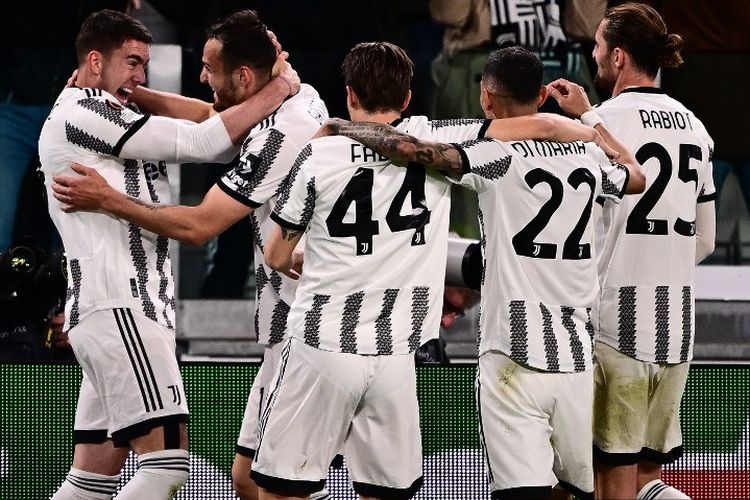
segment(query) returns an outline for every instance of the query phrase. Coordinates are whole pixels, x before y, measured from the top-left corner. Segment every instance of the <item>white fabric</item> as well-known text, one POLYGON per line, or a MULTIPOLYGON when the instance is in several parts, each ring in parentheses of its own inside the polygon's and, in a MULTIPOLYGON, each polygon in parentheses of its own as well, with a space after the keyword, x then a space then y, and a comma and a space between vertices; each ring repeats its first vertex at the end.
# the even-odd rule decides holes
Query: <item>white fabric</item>
MULTIPOLYGON (((315 347, 329 351, 365 354, 402 354, 412 352, 421 344, 437 336, 444 281, 450 203, 449 186, 442 175, 425 171, 422 166, 400 167, 349 138, 338 136, 312 140, 300 153, 287 185, 281 193, 272 218, 281 226, 308 230, 304 270, 288 320, 291 335, 315 347)), ((433 140, 462 140, 479 136, 484 120, 429 121, 422 116, 402 121, 397 127, 400 131, 433 140)))
POLYGON ((553 477, 572 485, 584 492, 593 492, 593 460, 591 450, 592 409, 590 403, 593 391, 592 372, 566 373, 548 373, 525 368, 500 352, 490 351, 480 355, 477 379, 477 395, 480 423, 480 441, 485 451, 491 491, 528 486, 554 486, 556 482, 553 477))
POLYGON ((493 350, 502 352, 521 364, 542 370, 561 372, 590 370, 593 333, 589 313, 598 296, 598 287, 591 208, 597 196, 619 201, 625 188, 628 173, 622 165, 611 163, 602 150, 592 143, 561 144, 542 141, 522 141, 507 143, 486 140, 467 143, 460 148, 464 158, 466 172, 458 183, 478 192, 482 254, 484 258, 480 324, 480 354, 493 350))
POLYGON ((39 153, 47 191, 49 213, 62 238, 68 261, 68 296, 65 313, 67 330, 93 311, 106 308, 125 307, 141 311, 150 318, 170 328, 174 325, 174 286, 168 249, 168 239, 142 229, 104 213, 83 211, 70 214, 63 213, 50 188, 53 174, 74 174, 69 168, 69 163, 75 161, 96 169, 113 188, 148 203, 170 203, 170 195, 165 158, 145 154, 137 160, 126 160, 113 156, 118 144, 139 124, 148 123, 149 118, 114 103, 114 98, 100 90, 69 88, 63 91, 43 127, 39 143, 39 153))
POLYGON ((184 120, 178 120, 165 117, 153 116, 124 144, 120 157, 125 158, 140 158, 148 155, 172 163, 197 163, 201 162, 224 163, 231 161, 237 154, 238 148, 233 144, 220 116, 218 114, 198 124, 184 120))
POLYGON ((715 194, 712 173, 713 142, 700 121, 680 103, 657 90, 635 88, 628 89, 597 108, 611 132, 634 152, 642 165, 646 178, 646 191, 642 194, 629 196, 618 206, 604 204, 598 262, 602 287, 598 315, 594 322, 599 338, 624 353, 639 360, 666 363, 686 362, 693 358, 694 302, 693 286, 696 249, 695 232, 701 233, 706 229, 695 227, 697 203, 710 202, 715 194), (658 197, 660 172, 666 183, 662 194, 658 197))
POLYGON ((66 479, 51 498, 50 500, 108 500, 112 498, 116 490, 119 483, 120 475, 108 476, 85 471, 71 467, 66 479))
POLYGON ((347 461, 351 481, 394 488, 408 488, 422 475, 421 444, 419 421, 419 408, 416 396, 416 378, 413 355, 371 356, 329 352, 313 348, 292 337, 285 350, 273 382, 268 404, 263 413, 260 442, 252 470, 268 476, 289 480, 317 481, 325 478, 332 460, 342 449, 347 461))
POLYGON ((594 445, 604 452, 622 454, 639 454, 644 448, 651 450, 651 454, 668 454, 683 444, 679 414, 680 404, 688 378, 689 363, 675 364, 658 364, 636 360, 603 343, 597 343, 595 350, 597 361, 594 370, 594 445))
POLYGON ((278 189, 287 176, 299 152, 328 117, 326 106, 313 87, 303 84, 299 93, 284 102, 281 107, 252 130, 242 145, 239 161, 235 168, 228 171, 217 183, 220 188, 235 199, 255 209, 251 215, 253 231, 256 273, 256 292, 254 324, 259 343, 269 345, 279 343, 285 337, 287 312, 295 294, 297 282, 265 265, 263 254, 265 243, 275 225, 269 217, 276 203, 278 189))
POLYGON ((75 425, 78 430, 97 429, 106 418, 109 434, 146 420, 171 415, 187 415, 188 409, 180 373, 175 354, 175 339, 173 331, 145 317, 137 311, 114 309, 97 311, 89 315, 69 332, 69 338, 77 359, 88 379, 98 395, 98 401, 92 397, 90 390, 82 390, 81 395, 86 397, 78 403, 75 425), (103 410, 106 416, 97 413, 103 410))
POLYGON ((636 500, 690 500, 690 497, 673 487, 668 485, 657 479, 649 482, 639 491, 636 497, 636 500))
POLYGON ((281 342, 272 346, 269 346, 264 350, 263 361, 251 387, 240 430, 240 432, 237 442, 238 445, 251 450, 257 450, 258 442, 258 426, 261 412, 265 405, 274 375, 278 366, 285 343, 281 342))
POLYGON ((137 471, 117 495, 117 500, 172 500, 179 490, 187 481, 189 477, 189 451, 178 449, 153 452, 139 455, 138 459, 139 467, 137 471))

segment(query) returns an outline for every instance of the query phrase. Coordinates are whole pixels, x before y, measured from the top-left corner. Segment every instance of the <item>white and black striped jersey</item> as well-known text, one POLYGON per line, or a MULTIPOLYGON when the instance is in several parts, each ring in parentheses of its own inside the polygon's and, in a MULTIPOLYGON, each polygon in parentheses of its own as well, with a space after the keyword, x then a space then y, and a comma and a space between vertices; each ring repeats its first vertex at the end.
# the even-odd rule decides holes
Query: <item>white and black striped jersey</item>
POLYGON ((691 111, 656 88, 630 88, 596 108, 609 129, 634 152, 646 175, 646 190, 641 194, 629 197, 620 205, 604 204, 601 223, 604 240, 599 246, 599 267, 602 290, 595 323, 599 339, 627 355, 643 361, 662 363, 678 363, 692 359, 694 328, 694 307, 693 282, 695 259, 696 203, 712 201, 715 197, 711 161, 713 142, 702 124, 691 111))
POLYGON ((286 334, 287 316, 296 290, 297 282, 266 266, 263 255, 264 245, 274 225, 269 217, 276 203, 278 188, 287 175, 299 152, 328 117, 327 108, 313 87, 303 84, 299 93, 288 99, 271 115, 252 130, 242 145, 238 164, 220 179, 218 186, 226 193, 242 203, 254 208, 251 219, 254 236, 256 276, 256 295, 254 325, 259 343, 271 346, 283 340, 286 334))
MULTIPOLYGON (((322 350, 369 355, 407 354, 438 334, 444 284, 450 204, 449 185, 441 175, 418 166, 399 167, 356 141, 338 136, 313 140, 302 150, 283 189, 271 218, 283 227, 307 231, 304 269, 289 317, 290 335, 322 350)), ((415 117, 399 122, 397 129, 424 138, 443 141, 475 138, 486 131, 487 124, 484 120, 430 122, 425 117, 415 117)))
POLYGON ((167 239, 105 213, 83 211, 67 214, 61 211, 60 203, 53 197, 49 186, 53 175, 69 171, 69 164, 74 161, 95 168, 115 189, 149 203, 170 203, 170 194, 165 159, 123 159, 118 157, 125 143, 149 120, 149 116, 122 107, 113 96, 99 89, 66 88, 59 96, 42 130, 39 142, 39 154, 48 194, 49 212, 62 238, 68 261, 68 288, 66 306, 66 330, 74 326, 89 313, 100 309, 124 307, 141 311, 149 318, 173 329, 175 311, 174 286, 167 239))
POLYGON ((620 200, 628 181, 628 170, 621 165, 611 163, 602 150, 592 143, 557 143, 530 140, 507 143, 484 140, 465 143, 459 147, 466 172, 458 183, 478 192, 483 269, 481 295, 479 352, 500 351, 522 365, 549 372, 577 372, 592 368, 593 327, 590 314, 599 292, 593 241, 592 205, 598 196, 620 200))

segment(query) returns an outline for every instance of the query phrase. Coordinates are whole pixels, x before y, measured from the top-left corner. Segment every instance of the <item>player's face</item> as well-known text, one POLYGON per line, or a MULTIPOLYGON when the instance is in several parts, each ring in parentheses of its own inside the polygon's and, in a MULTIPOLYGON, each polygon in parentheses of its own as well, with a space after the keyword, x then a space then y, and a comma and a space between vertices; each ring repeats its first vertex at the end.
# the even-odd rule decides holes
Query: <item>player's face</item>
POLYGON ((607 43, 603 36, 603 28, 606 21, 602 20, 595 34, 595 44, 592 55, 597 66, 597 72, 594 80, 596 85, 600 88, 612 93, 617 76, 616 75, 613 59, 613 53, 607 43))
POLYGON ((150 56, 149 45, 143 42, 135 40, 128 40, 103 59, 101 70, 101 88, 116 97, 121 103, 126 104, 131 94, 136 87, 146 82, 145 72, 150 56))
POLYGON ((242 97, 234 81, 235 73, 226 71, 221 57, 222 43, 218 40, 213 38, 208 40, 204 46, 203 56, 202 60, 203 66, 200 76, 200 81, 209 85, 212 89, 214 93, 214 110, 221 111, 231 106, 242 102, 242 97))

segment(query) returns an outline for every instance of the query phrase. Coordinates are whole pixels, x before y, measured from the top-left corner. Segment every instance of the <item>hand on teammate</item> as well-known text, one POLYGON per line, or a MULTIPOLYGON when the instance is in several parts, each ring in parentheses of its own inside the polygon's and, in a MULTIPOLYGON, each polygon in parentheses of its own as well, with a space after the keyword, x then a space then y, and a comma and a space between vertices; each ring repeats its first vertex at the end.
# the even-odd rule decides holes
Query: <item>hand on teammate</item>
POLYGON ((558 79, 546 85, 548 92, 558 103, 563 111, 574 118, 579 118, 584 113, 591 110, 592 108, 587 95, 583 87, 579 85, 564 79, 558 79))
POLYGON ((48 335, 47 342, 49 347, 64 348, 70 347, 68 335, 63 329, 65 318, 64 312, 60 312, 50 317, 48 325, 48 335))
POLYGON ((289 52, 283 51, 281 45, 273 32, 269 30, 268 34, 276 50, 277 59, 272 69, 272 77, 278 77, 284 79, 290 88, 290 96, 298 93, 300 88, 300 79, 296 72, 288 62, 289 52))
POLYGON ((71 175, 59 174, 53 177, 51 187, 54 196, 62 205, 62 210, 69 213, 79 210, 86 210, 91 211, 101 209, 102 201, 105 197, 104 191, 111 188, 106 181, 95 169, 73 162, 70 167, 77 175, 71 175))

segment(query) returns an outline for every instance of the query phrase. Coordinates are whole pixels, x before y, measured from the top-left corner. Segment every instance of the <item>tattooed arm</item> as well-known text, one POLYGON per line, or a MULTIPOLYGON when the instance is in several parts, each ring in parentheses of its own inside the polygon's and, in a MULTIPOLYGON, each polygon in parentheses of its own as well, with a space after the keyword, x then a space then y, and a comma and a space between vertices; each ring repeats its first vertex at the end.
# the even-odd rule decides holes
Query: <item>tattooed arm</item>
POLYGON ((95 169, 74 163, 70 166, 78 175, 58 175, 53 178, 52 190, 55 198, 60 201, 65 212, 86 211, 103 211, 137 225, 157 234, 195 245, 203 244, 211 238, 219 234, 243 217, 251 213, 253 209, 235 200, 216 186, 212 187, 199 206, 174 206, 148 203, 115 190, 107 182, 95 169))
POLYGON ((351 122, 339 119, 332 119, 325 123, 326 132, 333 135, 344 135, 359 142, 396 162, 402 163, 413 162, 432 167, 455 178, 460 178, 464 172, 461 158, 458 149, 451 144, 422 141, 414 137, 400 132, 390 125, 367 122, 351 122))
POLYGON ((296 262, 300 257, 295 255, 294 250, 303 234, 303 232, 285 227, 276 224, 265 246, 264 253, 266 264, 274 270, 281 272, 294 279, 298 280, 301 262, 296 262))

